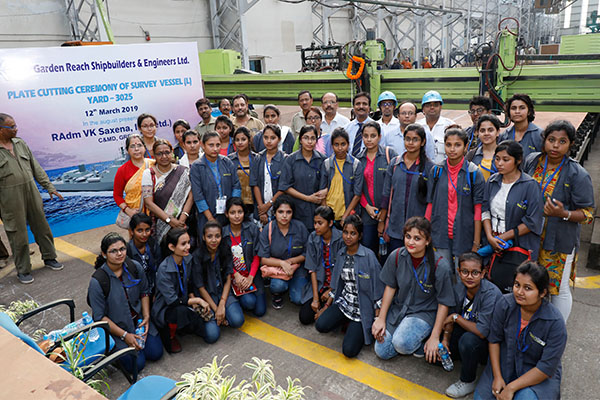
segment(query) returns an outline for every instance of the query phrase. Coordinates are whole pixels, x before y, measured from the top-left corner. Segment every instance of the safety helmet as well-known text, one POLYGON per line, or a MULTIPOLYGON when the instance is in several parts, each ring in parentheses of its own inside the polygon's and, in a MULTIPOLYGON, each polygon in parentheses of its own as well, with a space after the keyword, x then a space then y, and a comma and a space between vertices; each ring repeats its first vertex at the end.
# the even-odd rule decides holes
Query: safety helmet
POLYGON ((397 104, 397 99, 395 95, 390 91, 385 91, 381 93, 378 98, 377 102, 378 106, 380 102, 387 100, 393 100, 394 102, 394 106, 398 105, 397 104))
POLYGON ((429 57, 425 56, 424 59, 426 61, 430 60, 429 59, 429 57))
POLYGON ((432 102, 440 102, 443 106, 443 101, 441 96, 439 92, 431 90, 426 93, 425 93, 422 99, 421 105, 432 102))

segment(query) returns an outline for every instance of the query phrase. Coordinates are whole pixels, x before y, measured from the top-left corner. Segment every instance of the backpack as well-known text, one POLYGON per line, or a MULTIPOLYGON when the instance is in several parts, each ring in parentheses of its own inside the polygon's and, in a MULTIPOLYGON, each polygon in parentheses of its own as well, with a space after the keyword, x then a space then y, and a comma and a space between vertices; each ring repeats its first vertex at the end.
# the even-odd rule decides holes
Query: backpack
MULTIPOLYGON (((353 176, 356 175, 357 170, 360 168, 360 161, 356 158, 352 156, 349 157, 352 161, 352 166, 353 176)), ((326 172, 329 177, 329 172, 331 168, 331 162, 332 158, 327 158, 323 163, 326 172)), ((347 180, 343 174, 341 174, 344 179, 348 183, 350 184, 351 182, 347 180)))
MULTIPOLYGON (((469 161, 468 167, 467 182, 470 190, 471 189, 472 183, 476 182, 476 179, 478 167, 470 162, 469 161)), ((443 167, 439 165, 435 165, 433 169, 433 173, 434 183, 432 193, 434 193, 437 186, 438 181, 441 176, 443 171, 443 167)))
MULTIPOLYGON (((107 298, 110 292, 110 278, 106 271, 101 268, 97 268, 92 275, 92 278, 95 278, 99 283, 101 287, 104 297, 107 298)), ((135 279, 139 279, 138 270, 136 266, 132 260, 128 257, 126 257, 125 262, 127 268, 134 280, 135 279)), ((89 295, 88 291, 87 300, 87 304, 91 307, 89 295)))

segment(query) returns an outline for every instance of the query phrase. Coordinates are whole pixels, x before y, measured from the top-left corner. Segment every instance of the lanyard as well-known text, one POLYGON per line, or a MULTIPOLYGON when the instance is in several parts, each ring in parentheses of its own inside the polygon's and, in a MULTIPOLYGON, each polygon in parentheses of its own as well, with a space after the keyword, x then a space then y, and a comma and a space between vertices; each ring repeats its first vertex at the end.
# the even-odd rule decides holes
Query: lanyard
POLYGON ((548 179, 545 185, 544 184, 546 176, 547 167, 548 161, 548 157, 547 155, 545 161, 544 165, 543 174, 540 183, 540 187, 542 190, 542 195, 544 195, 547 189, 547 188, 552 181, 554 177, 561 169, 566 157, 563 157, 560 164, 559 165, 548 179))
POLYGON ((207 159, 206 160, 209 164, 209 168, 211 171, 218 187, 219 197, 222 197, 222 184, 221 186, 222 178, 220 173, 219 162, 219 158, 217 157, 214 164, 216 165, 217 173, 216 177, 215 174, 214 176, 213 170, 210 166, 211 162, 207 159))
POLYGON ((139 255, 143 265, 144 271, 147 271, 150 266, 149 266, 148 262, 150 261, 151 253, 150 248, 148 244, 146 244, 145 247, 145 253, 142 255, 139 250, 135 245, 133 246, 138 255, 139 255))
MULTIPOLYGON (((407 174, 413 175, 417 175, 422 176, 423 174, 422 172, 416 171, 412 171, 406 168, 403 160, 399 164, 402 171, 407 174)), ((416 163, 412 165, 417 165, 417 162, 414 162, 416 163)))
POLYGON ((474 299, 474 298, 470 300, 469 300, 466 305, 462 308, 462 312, 463 318, 465 314, 467 314, 467 320, 471 321, 473 316, 473 315, 472 311, 468 311, 468 309, 473 305, 474 299), (467 313, 468 312, 468 314, 467 313))
MULTIPOLYGON (((452 179, 450 174, 448 170, 448 179, 450 182, 456 193, 464 196, 468 196, 471 194, 465 193, 462 191, 460 192, 458 191, 456 186, 452 180, 452 179)), ((467 183, 470 189, 471 186, 470 175, 470 174, 467 169, 467 183)), ((457 176, 457 185, 458 183, 458 174, 457 176)))
POLYGON ((124 288, 128 289, 137 285, 141 282, 141 279, 133 279, 128 270, 126 266, 126 263, 123 263, 123 269, 125 272, 128 278, 128 279, 131 283, 127 285, 124 282, 123 284, 124 288))
POLYGON ((289 239, 288 246, 288 250, 287 248, 288 254, 288 258, 291 258, 292 243, 292 239, 293 237, 291 234, 289 239))
MULTIPOLYGON (((177 274, 179 284, 181 291, 182 296, 186 295, 185 288, 187 286, 187 282, 182 282, 181 276, 179 272, 179 270, 177 274)), ((186 272, 186 268, 184 259, 182 257, 182 265, 184 277, 184 281, 187 275, 186 272)))
POLYGON ((468 150, 466 151, 469 151, 471 147, 471 144, 473 140, 474 136, 474 128, 472 132, 471 131, 471 136, 470 136, 468 144, 466 149, 468 150))
MULTIPOLYGON (((269 166, 269 164, 267 160, 266 153, 265 156, 265 168, 266 168, 271 179, 271 180, 278 179, 279 179, 279 176, 275 177, 272 175, 271 170, 269 166)), ((273 163, 273 158, 272 161, 273 163)))
MULTIPOLYGON (((238 154, 237 161, 237 162, 241 169, 244 174, 249 177, 250 176, 249 173, 247 173, 244 167, 241 163, 239 156, 238 154)), ((251 167, 251 155, 250 153, 248 158, 249 164, 249 170, 251 167)))
POLYGON ((486 167, 482 165, 484 164, 480 164, 479 167, 484 170, 490 172, 490 174, 493 174, 498 172, 498 171, 493 162, 493 160, 491 164, 491 169, 486 168, 486 167))
POLYGON ((427 294, 430 293, 430 290, 425 288, 424 285, 427 281, 428 272, 426 264, 422 267, 425 268, 425 273, 423 281, 419 280, 418 275, 416 271, 416 269, 413 265, 413 270, 415 278, 422 292, 427 294))
MULTIPOLYGON (((525 328, 524 328, 522 332, 518 329, 521 327, 517 327, 517 330, 516 339, 517 348, 520 352, 525 353, 528 349, 530 344, 526 344, 526 340, 528 331, 531 324, 531 319, 525 328)), ((519 306, 519 316, 518 321, 520 324, 521 320, 521 310, 519 306)))
POLYGON ((349 184, 351 185, 352 183, 351 181, 347 179, 340 169, 336 158, 334 157, 333 161, 336 167, 336 168, 344 180, 345 181, 349 184))
MULTIPOLYGON (((331 256, 332 249, 331 246, 332 242, 332 238, 331 237, 328 247, 329 245, 328 258, 328 264, 326 265, 324 256, 323 258, 322 256, 322 262, 324 269, 330 268, 332 267, 331 256)), ((321 236, 321 246, 323 252, 324 250, 325 244, 323 239, 321 236)))
POLYGON ((148 149, 144 146, 146 149, 146 153, 144 154, 146 154, 148 158, 153 159, 152 155, 150 154, 148 149))
MULTIPOLYGON (((240 241, 238 244, 242 246, 242 249, 244 249, 248 241, 243 238, 243 232, 241 232, 240 235, 240 241)), ((232 246, 233 246, 234 240, 236 238, 230 230, 230 234, 232 246)))

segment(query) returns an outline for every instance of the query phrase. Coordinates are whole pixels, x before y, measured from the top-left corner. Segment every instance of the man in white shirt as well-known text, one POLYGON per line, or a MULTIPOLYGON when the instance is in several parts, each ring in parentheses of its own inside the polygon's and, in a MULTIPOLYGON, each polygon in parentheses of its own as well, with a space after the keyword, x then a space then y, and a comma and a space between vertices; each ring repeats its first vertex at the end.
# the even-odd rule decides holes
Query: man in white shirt
POLYGON ((297 139, 301 128, 306 124, 304 113, 308 112, 308 111, 313 104, 313 99, 312 94, 307 90, 303 90, 298 95, 298 103, 301 109, 301 110, 292 117, 291 128, 293 134, 295 139, 297 139))
POLYGON ((400 133, 400 121, 393 114, 394 110, 397 105, 397 100, 395 94, 389 91, 384 91, 379 95, 377 103, 378 106, 381 111, 382 117, 377 121, 381 127, 381 144, 386 143, 386 138, 389 136, 398 136, 400 133))
POLYGON ((403 133, 407 126, 415 123, 418 107, 413 103, 409 101, 405 101, 400 104, 398 111, 399 129, 390 133, 382 138, 381 146, 390 146, 400 155, 404 154, 405 150, 404 139, 403 133))
POLYGON ((340 127, 345 127, 350 121, 348 118, 338 113, 337 112, 339 104, 338 99, 336 93, 328 92, 323 95, 321 99, 322 109, 325 115, 322 121, 320 126, 322 135, 331 134, 335 128, 340 127))
POLYGON ((423 95, 421 106, 425 117, 416 122, 423 126, 427 135, 426 152, 427 156, 436 164, 443 162, 446 159, 444 141, 445 128, 456 123, 452 120, 441 116, 443 103, 442 96, 436 91, 429 91, 423 95))

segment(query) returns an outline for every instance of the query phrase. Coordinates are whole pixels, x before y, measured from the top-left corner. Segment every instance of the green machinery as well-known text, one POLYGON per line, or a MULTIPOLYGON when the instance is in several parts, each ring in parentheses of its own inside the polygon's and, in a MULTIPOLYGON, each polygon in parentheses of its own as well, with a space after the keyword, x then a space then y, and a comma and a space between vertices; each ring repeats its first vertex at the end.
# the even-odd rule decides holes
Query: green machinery
MULTIPOLYGON (((381 91, 390 90, 401 100, 409 100, 419 104, 423 94, 429 90, 437 90, 443 95, 446 109, 467 109, 470 97, 479 94, 488 94, 495 102, 496 108, 500 109, 506 99, 515 93, 528 93, 535 101, 537 110, 600 113, 600 54, 571 55, 517 55, 517 34, 505 27, 499 34, 497 43, 490 44, 487 53, 483 52, 481 68, 471 67, 444 69, 377 70, 378 62, 384 59, 385 53, 382 43, 376 40, 366 41, 353 48, 355 52, 347 54, 362 57, 365 61, 364 71, 359 80, 350 80, 344 72, 320 72, 257 74, 233 74, 231 69, 220 74, 213 74, 214 66, 210 58, 201 56, 201 65, 206 96, 214 100, 245 92, 255 103, 287 105, 297 105, 297 93, 303 90, 310 90, 316 98, 329 91, 336 92, 342 106, 349 106, 353 95, 360 89, 371 92, 372 108, 376 108, 376 99, 381 91), (533 65, 525 64, 528 60, 560 60, 559 64, 553 63, 533 65), (576 60, 576 64, 565 64, 576 60)), ((596 35, 580 35, 596 42, 596 35)))

